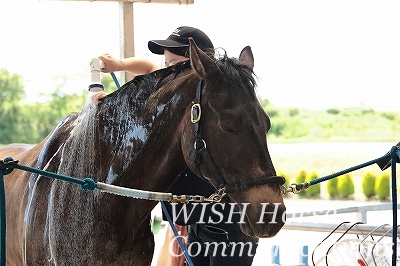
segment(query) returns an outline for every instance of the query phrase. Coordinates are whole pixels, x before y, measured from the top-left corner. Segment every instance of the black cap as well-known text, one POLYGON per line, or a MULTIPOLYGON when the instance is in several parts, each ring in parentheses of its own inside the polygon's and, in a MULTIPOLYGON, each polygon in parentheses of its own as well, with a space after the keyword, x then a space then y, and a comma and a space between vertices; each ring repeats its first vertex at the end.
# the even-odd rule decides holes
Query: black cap
POLYGON ((213 49, 214 47, 211 41, 207 35, 202 31, 196 28, 185 26, 176 28, 169 37, 165 40, 152 40, 148 42, 148 47, 151 52, 155 54, 164 54, 164 48, 174 53, 182 55, 187 55, 186 51, 188 51, 189 43, 188 38, 192 37, 200 49, 205 50, 213 49))

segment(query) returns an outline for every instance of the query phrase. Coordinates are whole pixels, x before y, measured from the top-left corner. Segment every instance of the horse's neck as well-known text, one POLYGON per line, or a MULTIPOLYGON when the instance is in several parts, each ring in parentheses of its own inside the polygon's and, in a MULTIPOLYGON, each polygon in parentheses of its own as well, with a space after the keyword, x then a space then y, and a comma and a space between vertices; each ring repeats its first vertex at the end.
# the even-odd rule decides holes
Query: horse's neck
POLYGON ((114 154, 110 154, 113 162, 113 168, 115 172, 107 174, 107 183, 121 183, 138 188, 151 190, 168 189, 172 184, 170 180, 178 175, 178 174, 185 166, 180 145, 180 125, 184 116, 187 103, 192 101, 188 97, 187 93, 164 86, 153 93, 137 108, 134 106, 130 107, 133 111, 129 118, 126 118, 125 111, 114 115, 114 122, 119 120, 118 124, 120 126, 117 135, 107 135, 112 136, 113 141, 111 146, 116 147, 119 155, 117 159, 114 154), (117 177, 120 181, 112 178, 117 177), (127 181, 132 183, 126 184, 127 181))
POLYGON ((171 183, 170 178, 174 178, 185 165, 179 144, 180 138, 179 134, 187 105, 192 99, 191 93, 187 93, 187 84, 183 84, 177 90, 178 84, 182 82, 178 79, 175 84, 165 84, 160 88, 148 87, 141 90, 137 88, 127 88, 114 94, 104 105, 97 108, 87 103, 76 121, 63 150, 60 166, 60 173, 81 177, 90 177, 102 182, 145 189, 154 189, 154 185, 164 189, 171 183), (150 180, 162 181, 157 183, 147 182, 150 180))

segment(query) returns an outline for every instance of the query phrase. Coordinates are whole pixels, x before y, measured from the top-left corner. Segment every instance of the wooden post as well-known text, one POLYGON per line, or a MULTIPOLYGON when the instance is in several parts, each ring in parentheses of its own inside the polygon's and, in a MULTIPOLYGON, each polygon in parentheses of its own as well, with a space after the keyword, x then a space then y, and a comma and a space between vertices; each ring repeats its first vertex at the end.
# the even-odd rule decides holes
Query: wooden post
MULTIPOLYGON (((174 4, 186 4, 184 5, 194 4, 194 0, 55 0, 58 1, 92 1, 90 2, 98 1, 119 2, 120 8, 120 57, 122 58, 131 57, 135 56, 134 37, 134 2, 151 3, 174 4)), ((125 72, 121 77, 121 85, 132 79, 134 76, 133 74, 125 72)))
MULTIPOLYGON (((134 8, 132 2, 119 2, 120 8, 120 58, 133 57, 135 56, 134 37, 134 8)), ((121 74, 121 85, 132 79, 134 78, 134 74, 127 72, 121 74)))

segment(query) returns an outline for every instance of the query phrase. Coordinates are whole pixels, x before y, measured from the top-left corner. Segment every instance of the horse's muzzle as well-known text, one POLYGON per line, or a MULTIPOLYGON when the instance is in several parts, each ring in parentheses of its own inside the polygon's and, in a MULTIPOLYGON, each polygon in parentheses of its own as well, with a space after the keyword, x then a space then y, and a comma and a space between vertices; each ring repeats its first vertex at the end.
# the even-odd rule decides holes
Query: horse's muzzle
POLYGON ((275 236, 281 229, 285 223, 286 219, 286 209, 283 203, 273 203, 275 204, 267 203, 262 203, 261 208, 258 208, 258 217, 256 212, 248 213, 246 214, 245 223, 240 224, 242 232, 250 236, 254 236, 260 238, 269 238, 275 236))

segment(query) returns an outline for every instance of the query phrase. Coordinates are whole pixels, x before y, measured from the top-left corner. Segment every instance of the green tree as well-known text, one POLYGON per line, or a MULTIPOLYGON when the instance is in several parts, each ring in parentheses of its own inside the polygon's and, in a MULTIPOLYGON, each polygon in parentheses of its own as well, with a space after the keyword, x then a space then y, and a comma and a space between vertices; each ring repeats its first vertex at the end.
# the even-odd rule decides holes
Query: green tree
POLYGON ((21 102, 25 95, 25 92, 23 86, 23 81, 22 77, 16 74, 12 74, 6 69, 2 68, 0 71, 0 139, 0 143, 5 143, 16 142, 20 138, 24 131, 23 129, 24 125, 22 124, 21 117, 21 102))
POLYGON ((390 174, 388 171, 384 171, 377 179, 375 185, 375 193, 378 199, 383 200, 387 200, 390 196, 390 174))
POLYGON ((350 174, 346 174, 338 177, 338 182, 337 184, 339 197, 344 199, 348 198, 355 193, 354 192, 355 189, 353 180, 350 174))
POLYGON ((330 198, 333 199, 338 195, 338 191, 337 186, 338 180, 337 178, 328 179, 326 184, 327 192, 330 198))
POLYGON ((101 82, 104 86, 105 90, 105 92, 109 93, 114 91, 117 90, 116 84, 115 83, 111 76, 112 75, 103 75, 101 81, 101 82))
POLYGON ((368 198, 370 198, 375 195, 375 190, 374 192, 376 179, 377 178, 376 174, 373 172, 367 172, 363 175, 362 182, 362 190, 364 195, 368 198))
MULTIPOLYGON (((55 90, 51 93, 47 95, 48 101, 44 103, 36 103, 26 108, 31 110, 31 124, 35 125, 31 132, 36 132, 27 143, 35 143, 39 142, 47 136, 59 122, 63 117, 73 112, 80 112, 88 98, 88 92, 83 90, 81 94, 73 93, 74 94, 67 93, 65 88, 62 86, 67 82, 67 77, 63 76, 58 77, 58 84, 55 90)), ((117 89, 114 81, 110 75, 104 75, 101 81, 105 88, 105 92, 111 92, 117 89)))

